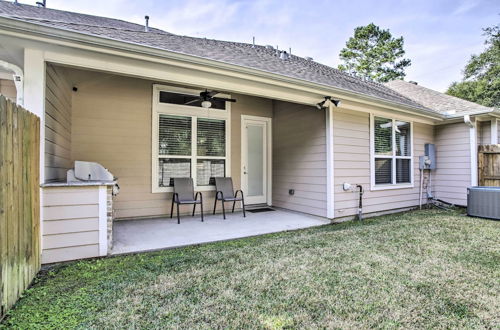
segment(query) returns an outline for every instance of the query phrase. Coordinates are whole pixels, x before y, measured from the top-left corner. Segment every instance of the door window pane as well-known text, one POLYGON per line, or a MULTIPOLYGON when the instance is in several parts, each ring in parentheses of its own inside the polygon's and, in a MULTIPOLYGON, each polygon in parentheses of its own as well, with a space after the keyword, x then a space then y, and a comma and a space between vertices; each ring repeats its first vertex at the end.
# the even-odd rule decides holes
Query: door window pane
POLYGON ((260 196, 264 194, 264 186, 263 182, 264 174, 264 168, 263 164, 264 160, 264 149, 263 145, 264 139, 264 127, 262 126, 249 124, 247 127, 247 131, 248 165, 247 171, 248 183, 248 196, 260 196))

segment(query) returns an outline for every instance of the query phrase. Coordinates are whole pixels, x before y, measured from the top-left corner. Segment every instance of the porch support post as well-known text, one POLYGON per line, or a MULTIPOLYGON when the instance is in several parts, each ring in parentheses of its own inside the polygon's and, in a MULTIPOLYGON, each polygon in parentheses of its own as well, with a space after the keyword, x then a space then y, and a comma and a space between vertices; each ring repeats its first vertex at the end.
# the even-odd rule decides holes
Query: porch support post
POLYGON ((40 119, 40 180, 42 184, 45 180, 44 165, 44 144, 45 136, 44 132, 45 124, 44 112, 45 98, 45 70, 44 55, 43 51, 31 49, 24 49, 24 107, 29 111, 37 115, 40 119))
MULTIPOLYGON (((24 49, 24 108, 29 111, 37 115, 40 119, 40 154, 39 175, 40 183, 45 183, 45 178, 44 158, 45 154, 45 118, 44 114, 45 102, 45 71, 44 52, 40 50, 28 49, 24 49)), ((43 221, 44 217, 43 206, 43 197, 42 188, 40 188, 40 251, 43 251, 43 241, 42 237, 43 231, 43 221)))
POLYGON ((499 144, 498 137, 498 120, 497 118, 493 118, 491 121, 491 144, 499 144))
POLYGON ((473 119, 468 115, 464 115, 464 121, 469 128, 470 155, 470 162, 471 182, 471 186, 478 186, 478 156, 477 133, 477 120, 473 119))
POLYGON ((325 111, 326 115, 326 144, 327 174, 327 218, 333 219, 335 215, 334 210, 334 148, 333 119, 334 109, 331 103, 325 111))

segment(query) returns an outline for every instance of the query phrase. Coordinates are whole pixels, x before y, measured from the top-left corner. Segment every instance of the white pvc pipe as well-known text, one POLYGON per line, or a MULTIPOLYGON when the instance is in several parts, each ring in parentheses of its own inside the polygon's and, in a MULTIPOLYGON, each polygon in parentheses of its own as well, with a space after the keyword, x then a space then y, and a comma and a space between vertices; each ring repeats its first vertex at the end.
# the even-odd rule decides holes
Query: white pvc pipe
POLYGON ((13 79, 16 89, 16 103, 20 105, 24 105, 24 75, 22 69, 16 65, 2 60, 0 60, 0 68, 2 68, 8 71, 13 72, 13 79))

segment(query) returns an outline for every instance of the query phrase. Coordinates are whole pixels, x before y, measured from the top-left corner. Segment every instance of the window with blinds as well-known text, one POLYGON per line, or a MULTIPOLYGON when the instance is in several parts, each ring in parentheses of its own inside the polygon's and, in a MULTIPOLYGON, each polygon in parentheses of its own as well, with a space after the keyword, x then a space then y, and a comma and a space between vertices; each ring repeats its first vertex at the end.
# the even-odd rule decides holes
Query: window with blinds
POLYGON ((159 155, 184 156, 191 156, 192 148, 191 144, 192 128, 191 130, 192 122, 192 117, 186 117, 167 115, 160 114, 159 117, 159 135, 158 133, 159 141, 159 155))
POLYGON ((411 123, 387 118, 375 117, 373 119, 372 141, 373 174, 373 181, 375 185, 387 185, 408 184, 412 183, 412 158, 411 141, 412 137, 411 132, 411 123))
POLYGON ((173 178, 184 177, 192 177, 197 186, 205 186, 214 185, 214 177, 226 177, 226 119, 219 119, 203 118, 195 116, 184 116, 165 114, 158 114, 158 161, 157 173, 158 187, 170 187, 173 178))
POLYGON ((224 177, 225 175, 226 138, 226 120, 214 119, 198 118, 197 123, 197 153, 198 157, 196 171, 197 169, 197 185, 201 186, 214 185, 214 177, 224 177))
POLYGON ((197 123, 197 143, 198 147, 197 152, 198 156, 214 156, 225 157, 225 147, 226 143, 225 134, 226 130, 225 126, 226 122, 225 120, 213 119, 198 118, 197 123))

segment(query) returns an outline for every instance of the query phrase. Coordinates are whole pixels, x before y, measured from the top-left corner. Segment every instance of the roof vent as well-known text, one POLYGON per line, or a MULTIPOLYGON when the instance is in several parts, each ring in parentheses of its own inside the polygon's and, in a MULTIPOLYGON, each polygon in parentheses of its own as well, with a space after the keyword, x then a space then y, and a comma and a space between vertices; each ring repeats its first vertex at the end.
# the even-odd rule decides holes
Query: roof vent
POLYGON ((450 111, 446 111, 445 114, 448 115, 455 115, 456 114, 456 110, 448 110, 450 111))
POLYGON ((410 84, 418 85, 418 82, 414 81, 409 81, 410 84))
POLYGON ((289 59, 289 55, 286 51, 282 51, 280 54, 279 58, 283 60, 285 60, 289 59))
POLYGON ((46 0, 44 0, 36 2, 36 5, 40 8, 46 8, 46 0))
POLYGON ((145 32, 149 32, 149 17, 147 14, 145 17, 145 32))
POLYGON ((271 45, 266 45, 265 47, 266 49, 270 49, 271 50, 275 48, 271 45))
POLYGON ((306 57, 304 58, 308 61, 312 61, 314 59, 311 57, 306 57))

